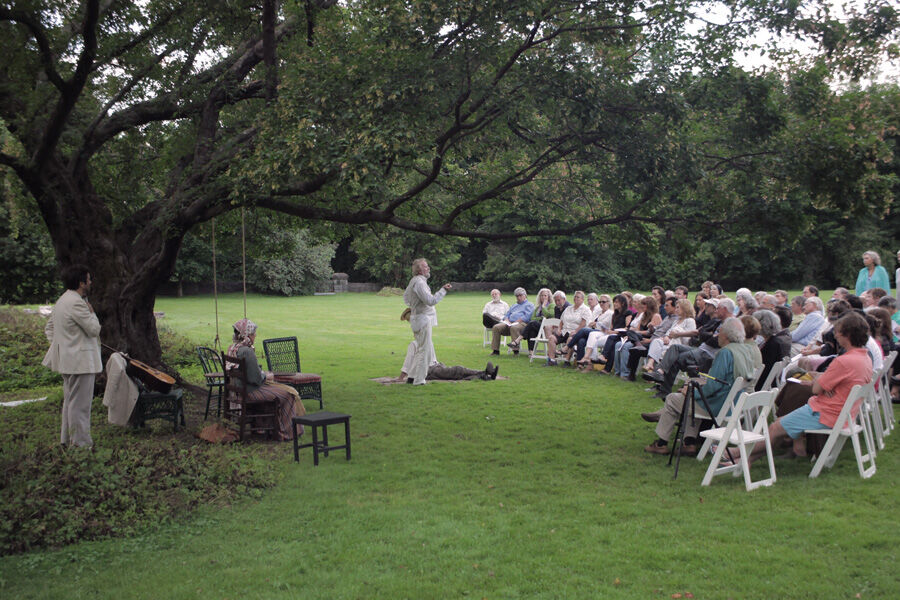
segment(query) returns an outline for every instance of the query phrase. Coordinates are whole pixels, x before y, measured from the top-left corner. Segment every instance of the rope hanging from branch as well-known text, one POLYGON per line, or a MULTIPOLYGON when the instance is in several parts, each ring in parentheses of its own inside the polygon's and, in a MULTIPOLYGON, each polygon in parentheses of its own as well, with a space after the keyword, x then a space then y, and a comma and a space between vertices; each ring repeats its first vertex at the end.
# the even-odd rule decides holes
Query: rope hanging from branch
POLYGON ((245 233, 245 210, 243 206, 241 208, 241 225, 242 257, 242 271, 243 293, 243 312, 245 320, 247 317, 247 289, 246 266, 246 256, 245 233))
POLYGON ((215 323, 216 333, 213 347, 218 350, 222 350, 220 342, 219 329, 218 301, 217 294, 216 242, 215 227, 215 217, 211 221, 212 243, 212 264, 213 272, 214 294, 215 318, 215 323))

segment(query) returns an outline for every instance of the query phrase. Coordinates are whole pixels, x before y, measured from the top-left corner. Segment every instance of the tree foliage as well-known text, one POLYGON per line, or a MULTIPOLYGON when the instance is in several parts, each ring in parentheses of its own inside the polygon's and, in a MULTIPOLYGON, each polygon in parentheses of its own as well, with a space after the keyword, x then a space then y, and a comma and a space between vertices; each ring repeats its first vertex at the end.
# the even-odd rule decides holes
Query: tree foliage
MULTIPOLYGON (((154 361, 160 358, 151 305, 157 288, 172 277, 184 237, 196 226, 241 206, 258 206, 309 220, 356 225, 379 223, 412 231, 505 241, 533 234, 577 234, 601 225, 687 223, 700 217, 733 222, 742 212, 742 191, 768 198, 777 185, 759 186, 775 152, 763 142, 782 126, 769 118, 770 82, 732 75, 732 56, 758 30, 805 35, 823 47, 826 67, 858 74, 896 40, 897 11, 888 1, 874 0, 846 23, 830 17, 825 0, 803 2, 680 0, 653 3, 642 0, 468 0, 416 3, 399 0, 279 2, 141 2, 18 0, 0 7, 0 118, 5 126, 0 165, 12 171, 35 201, 60 263, 86 262, 98 275, 93 298, 107 341, 154 361), (738 99, 699 110, 704 96, 690 97, 698 78, 706 78, 712 97, 738 99), (508 224, 497 215, 532 215, 536 228, 508 224), (715 78, 724 74, 729 86, 716 90, 715 78), (740 128, 741 118, 757 120, 740 128)), ((886 182, 867 166, 827 180, 847 156, 880 164, 870 145, 830 163, 827 156, 807 155, 827 189, 814 191, 821 206, 858 199, 831 192, 867 193, 863 202, 880 202, 886 182)), ((839 121, 820 130, 819 139, 836 139, 842 125, 839 121)), ((768 177, 792 176, 785 165, 768 177)))

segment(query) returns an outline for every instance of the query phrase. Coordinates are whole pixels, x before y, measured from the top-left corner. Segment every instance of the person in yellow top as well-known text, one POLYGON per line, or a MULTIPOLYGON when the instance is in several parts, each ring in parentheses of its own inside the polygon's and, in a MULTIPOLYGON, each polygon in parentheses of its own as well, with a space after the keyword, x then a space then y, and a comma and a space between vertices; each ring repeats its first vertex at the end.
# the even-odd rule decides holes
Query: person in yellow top
POLYGON ((63 395, 62 418, 60 442, 64 445, 91 447, 90 416, 95 376, 102 371, 99 337, 101 326, 95 313, 87 298, 92 282, 89 270, 84 265, 73 265, 64 270, 62 280, 67 289, 57 301, 48 320, 45 331, 50 346, 43 360, 43 365, 63 375, 63 395))

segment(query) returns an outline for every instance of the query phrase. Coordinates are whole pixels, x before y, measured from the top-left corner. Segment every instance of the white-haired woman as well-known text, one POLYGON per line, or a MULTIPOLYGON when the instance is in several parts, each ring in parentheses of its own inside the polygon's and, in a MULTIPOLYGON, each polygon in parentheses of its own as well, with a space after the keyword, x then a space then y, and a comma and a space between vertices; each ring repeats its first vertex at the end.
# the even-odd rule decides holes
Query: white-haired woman
POLYGON ((582 361, 585 351, 587 338, 592 332, 610 328, 612 315, 611 302, 609 296, 605 294, 599 296, 592 292, 587 296, 587 303, 592 312, 591 319, 585 328, 581 329, 566 342, 567 348, 566 360, 570 360, 574 354, 577 361, 582 361))
POLYGON ((861 296, 864 291, 874 288, 881 288, 890 293, 890 284, 888 274, 886 270, 881 264, 879 253, 872 251, 865 251, 862 256, 864 266, 859 272, 856 283, 855 291, 857 296, 861 296))

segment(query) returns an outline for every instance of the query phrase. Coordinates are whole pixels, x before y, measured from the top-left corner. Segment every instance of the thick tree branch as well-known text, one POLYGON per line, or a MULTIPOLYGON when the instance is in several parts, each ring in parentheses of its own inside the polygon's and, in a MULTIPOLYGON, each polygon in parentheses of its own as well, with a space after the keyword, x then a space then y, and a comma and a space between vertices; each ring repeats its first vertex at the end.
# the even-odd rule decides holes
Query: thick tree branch
POLYGON ((34 38, 38 46, 41 64, 48 79, 59 91, 64 92, 66 85, 62 78, 55 69, 55 58, 51 49, 49 41, 43 29, 35 17, 22 10, 16 10, 5 8, 0 8, 0 21, 12 21, 17 22, 25 26, 34 38))
POLYGON ((65 82, 57 105, 49 119, 40 143, 34 155, 34 163, 40 168, 48 160, 64 130, 65 124, 81 93, 85 84, 95 57, 97 48, 97 33, 96 29, 99 16, 99 5, 97 0, 87 0, 85 4, 85 14, 82 28, 83 48, 76 64, 75 72, 69 81, 65 82))
MULTIPOLYGON (((122 131, 152 122, 181 118, 198 114, 205 108, 207 102, 183 102, 182 98, 191 92, 219 78, 225 78, 231 86, 236 86, 262 59, 262 42, 256 38, 246 42, 238 51, 193 77, 177 89, 165 92, 153 98, 136 104, 108 116, 97 126, 91 139, 85 141, 85 148, 92 153, 104 143, 122 131)), ((241 92, 235 92, 226 86, 225 88, 216 87, 210 94, 223 94, 226 104, 257 97, 256 92, 246 93, 246 88, 241 92)), ((282 23, 276 30, 276 39, 280 40, 295 33, 298 21, 291 19, 282 23)))

